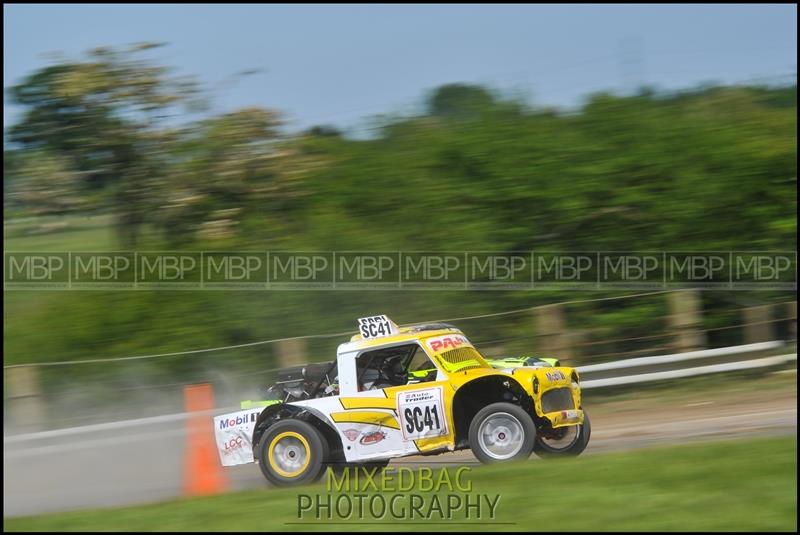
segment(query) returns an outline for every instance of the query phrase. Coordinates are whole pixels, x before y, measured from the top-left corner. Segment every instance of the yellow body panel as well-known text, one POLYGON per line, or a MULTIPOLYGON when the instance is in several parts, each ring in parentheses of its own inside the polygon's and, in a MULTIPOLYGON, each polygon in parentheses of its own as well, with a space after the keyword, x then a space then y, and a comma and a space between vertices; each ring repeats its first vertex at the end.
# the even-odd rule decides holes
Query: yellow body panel
POLYGON ((385 398, 363 397, 341 397, 340 400, 344 409, 375 409, 375 408, 396 410, 395 402, 393 399, 385 398))

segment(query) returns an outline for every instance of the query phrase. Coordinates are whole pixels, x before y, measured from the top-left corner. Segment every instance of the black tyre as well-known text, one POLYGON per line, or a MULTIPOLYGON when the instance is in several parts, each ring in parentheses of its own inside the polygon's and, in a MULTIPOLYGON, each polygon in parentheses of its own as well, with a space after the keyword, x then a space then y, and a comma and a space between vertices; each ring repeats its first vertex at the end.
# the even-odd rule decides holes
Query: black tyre
POLYGON ((591 433, 591 426, 588 413, 584 412, 584 423, 580 425, 556 429, 554 433, 550 436, 541 433, 537 436, 534 447, 534 453, 538 456, 543 458, 565 456, 576 456, 581 454, 586 448, 589 442, 591 433))
POLYGON ((277 486, 287 486, 314 482, 321 475, 328 453, 328 445, 321 433, 312 425, 302 420, 282 420, 268 428, 261 438, 257 450, 259 464, 263 474, 270 483, 277 486))
POLYGON ((532 452, 536 437, 536 428, 531 416, 520 407, 509 403, 499 402, 487 406, 477 413, 470 424, 469 431, 469 445, 477 459, 485 464, 527 459, 532 452))

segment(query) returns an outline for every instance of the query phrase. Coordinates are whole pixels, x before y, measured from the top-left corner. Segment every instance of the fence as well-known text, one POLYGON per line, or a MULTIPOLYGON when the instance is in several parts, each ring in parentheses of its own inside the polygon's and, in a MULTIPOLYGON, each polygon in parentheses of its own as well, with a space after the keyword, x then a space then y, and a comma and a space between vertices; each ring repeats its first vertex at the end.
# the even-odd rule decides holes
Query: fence
MULTIPOLYGON (((279 367, 308 361, 334 358, 336 345, 348 339, 352 331, 246 343, 222 348, 194 349, 171 353, 92 358, 75 361, 36 363, 4 367, 6 387, 5 425, 19 431, 31 431, 178 412, 182 404, 182 388, 187 384, 206 382, 213 383, 222 403, 235 404, 242 399, 260 397, 259 386, 268 384, 279 367), (164 359, 182 359, 188 372, 182 376, 165 378, 152 363, 164 359), (77 367, 91 370, 80 383, 66 381, 64 370, 77 367)), ((559 356, 565 364, 575 366, 587 373, 587 387, 605 384, 590 382, 609 379, 596 368, 611 360, 632 363, 640 356, 668 353, 688 355, 713 347, 749 344, 779 340, 790 343, 796 340, 796 301, 724 308, 724 313, 704 314, 699 291, 661 292, 572 301, 474 316, 438 319, 460 326, 476 346, 488 356, 531 354, 559 356), (614 328, 582 328, 588 314, 596 318, 612 317, 614 328), (629 329, 618 329, 620 314, 629 314, 628 321, 629 329)), ((726 364, 712 359, 708 365, 717 366, 726 364)), ((643 370, 651 374, 665 370, 643 370)))
MULTIPOLYGON (((785 348, 785 344, 781 340, 740 346, 616 361, 602 364, 579 367, 582 389, 595 389, 603 387, 628 385, 652 381, 661 381, 712 373, 778 366, 797 360, 797 353, 786 353, 774 356, 752 359, 748 358, 753 355, 785 348), (687 361, 712 359, 720 357, 732 357, 735 361, 722 364, 708 365, 697 367, 684 367, 687 361), (612 371, 614 376, 600 379, 592 378, 607 371, 612 371), (667 365, 671 369, 660 371, 648 371, 667 365), (632 371, 647 372, 645 373, 628 373, 632 371)), ((104 431, 116 430, 182 421, 193 415, 201 414, 210 416, 238 410, 238 406, 232 405, 213 410, 194 413, 183 412, 151 417, 89 425, 23 434, 14 434, 4 437, 4 444, 9 444, 104 431)))

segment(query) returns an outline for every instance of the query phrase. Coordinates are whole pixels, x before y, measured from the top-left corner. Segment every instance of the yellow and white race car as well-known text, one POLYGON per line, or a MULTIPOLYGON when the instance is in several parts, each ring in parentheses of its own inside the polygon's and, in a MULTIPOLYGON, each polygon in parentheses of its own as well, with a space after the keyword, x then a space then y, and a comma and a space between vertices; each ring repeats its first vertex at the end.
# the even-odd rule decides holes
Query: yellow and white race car
POLYGON ((284 369, 272 389, 273 399, 260 402, 243 402, 241 411, 214 417, 214 428, 221 461, 226 466, 257 462, 267 480, 276 485, 306 484, 318 478, 326 466, 368 465, 385 466, 391 459, 410 455, 433 454, 469 448, 480 461, 488 463, 525 459, 533 452, 542 457, 580 454, 587 446, 591 433, 589 419, 582 407, 578 372, 571 367, 549 365, 548 359, 536 359, 535 366, 501 359, 491 366, 459 329, 447 324, 426 324, 400 328, 384 315, 358 319, 359 333, 338 347, 336 361, 284 369))

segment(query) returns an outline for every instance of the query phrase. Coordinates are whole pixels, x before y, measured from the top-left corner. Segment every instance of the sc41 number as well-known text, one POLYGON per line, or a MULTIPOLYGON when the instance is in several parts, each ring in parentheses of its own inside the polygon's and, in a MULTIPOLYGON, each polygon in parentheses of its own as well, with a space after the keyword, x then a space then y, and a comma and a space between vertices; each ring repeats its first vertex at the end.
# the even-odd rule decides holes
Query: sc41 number
POLYGON ((389 319, 384 315, 362 318, 358 320, 360 333, 363 339, 369 339, 397 334, 397 329, 389 319))
POLYGON ((422 433, 427 430, 430 431, 439 431, 441 426, 437 405, 430 405, 424 407, 416 405, 413 409, 409 407, 404 410, 405 427, 407 434, 422 433))
POLYGON ((398 393, 398 411, 403 435, 405 440, 412 440, 422 438, 439 436, 447 434, 447 423, 443 408, 442 395, 442 389, 439 387, 398 393))

